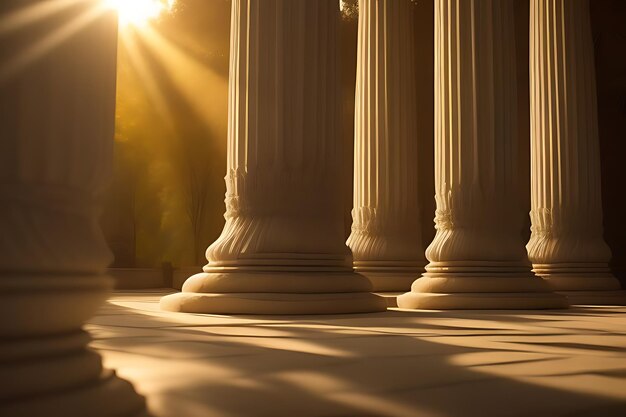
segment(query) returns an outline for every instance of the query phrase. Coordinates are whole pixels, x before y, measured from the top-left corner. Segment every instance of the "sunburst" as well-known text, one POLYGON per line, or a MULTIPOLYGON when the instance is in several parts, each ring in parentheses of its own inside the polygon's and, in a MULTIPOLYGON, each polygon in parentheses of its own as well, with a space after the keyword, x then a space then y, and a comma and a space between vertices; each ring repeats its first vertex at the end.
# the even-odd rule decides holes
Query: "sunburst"
POLYGON ((120 27, 132 25, 137 26, 145 26, 152 20, 156 19, 164 13, 169 12, 173 9, 176 0, 103 0, 107 6, 117 11, 119 17, 120 27))

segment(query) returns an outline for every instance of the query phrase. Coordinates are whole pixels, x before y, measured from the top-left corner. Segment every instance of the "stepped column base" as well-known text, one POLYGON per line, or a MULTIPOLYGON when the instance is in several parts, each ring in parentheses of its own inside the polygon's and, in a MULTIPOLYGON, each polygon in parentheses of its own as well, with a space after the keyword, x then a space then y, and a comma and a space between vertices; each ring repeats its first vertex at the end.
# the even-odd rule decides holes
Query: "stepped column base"
MULTIPOLYGON (((149 413, 146 409, 144 399, 137 394, 130 383, 117 377, 113 371, 106 370, 102 372, 99 378, 81 386, 70 387, 60 391, 53 391, 48 394, 43 393, 35 396, 9 402, 0 402, 0 416, 23 417, 121 417, 148 417, 149 413)), ((45 379, 50 376, 47 374, 38 376, 45 379)))
POLYGON ((460 309, 566 309, 569 305, 566 297, 553 292, 545 281, 531 273, 527 268, 494 262, 488 264, 482 263, 432 263, 427 266, 425 274, 413 283, 411 291, 398 297, 398 307, 405 309, 433 309, 437 310, 460 309))
POLYGON ((626 291, 622 290, 619 282, 611 272, 607 264, 603 263, 563 263, 559 264, 533 264, 533 272, 546 280, 553 290, 567 297, 572 305, 626 305, 626 291))
POLYGON ((160 304, 163 310, 178 312, 211 314, 290 315, 366 313, 386 311, 386 303, 384 299, 371 293, 372 287, 367 278, 348 269, 340 270, 333 268, 281 268, 277 267, 255 268, 238 267, 220 268, 205 267, 205 272, 191 277, 184 283, 182 292, 164 297, 160 304))
POLYGON ((0 416, 23 417, 95 417, 142 416, 146 415, 145 399, 136 393, 131 384, 117 377, 113 371, 103 369, 101 357, 89 347, 90 337, 80 326, 95 313, 98 306, 106 299, 112 280, 104 276, 31 275, 23 274, 12 276, 3 276, 0 280, 0 316, 7 319, 0 322, 0 387, 0 416))

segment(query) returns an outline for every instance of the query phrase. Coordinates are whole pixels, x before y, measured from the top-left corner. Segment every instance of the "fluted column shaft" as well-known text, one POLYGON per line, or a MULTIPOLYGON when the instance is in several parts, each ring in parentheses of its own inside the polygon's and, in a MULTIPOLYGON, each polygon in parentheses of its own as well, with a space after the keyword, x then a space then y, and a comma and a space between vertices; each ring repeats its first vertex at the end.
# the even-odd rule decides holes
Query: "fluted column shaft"
POLYGON ((308 313, 369 311, 379 309, 382 301, 367 292, 372 289, 367 279, 352 272, 352 258, 343 238, 342 165, 340 130, 340 82, 338 46, 339 3, 335 0, 235 0, 232 9, 227 189, 226 196, 226 224, 221 235, 207 250, 208 265, 204 269, 205 273, 194 276, 185 283, 181 294, 163 300, 162 307, 173 310, 234 313, 308 313), (189 294, 208 294, 198 298, 189 294), (338 301, 347 297, 353 301, 338 301))
POLYGON ((340 238, 343 224, 341 195, 337 180, 340 176, 341 148, 339 137, 339 85, 336 7, 330 2, 272 0, 268 1, 247 0, 234 3, 231 62, 226 209, 226 226, 222 235, 206 252, 211 267, 255 263, 259 257, 277 258, 271 263, 290 265, 305 262, 313 256, 328 266, 349 267, 349 252, 340 238), (297 259, 296 253, 307 254, 301 259, 297 259))
POLYGON ((626 301, 624 293, 612 292, 620 289, 618 281, 612 276, 608 268, 611 252, 603 238, 600 164, 595 73, 593 48, 588 0, 532 0, 531 4, 530 23, 531 137, 532 235, 526 249, 537 273, 545 278, 559 291, 574 291, 570 295, 574 302, 595 302, 626 301))
POLYGON ((416 116, 417 112, 415 77, 416 71, 413 6, 410 0, 387 1, 383 0, 361 0, 359 4, 359 20, 355 122, 354 200, 352 232, 347 242, 353 252, 355 269, 369 278, 377 291, 406 291, 416 276, 422 272, 425 261, 421 237, 418 197, 418 137, 416 116))
POLYGON ((426 252, 429 263, 426 268, 427 273, 413 284, 412 291, 398 298, 400 307, 434 308, 543 308, 565 306, 564 300, 549 291, 545 283, 532 275, 521 235, 523 212, 520 206, 517 173, 516 73, 513 0, 481 0, 469 1, 435 0, 435 121, 436 235, 426 252))
POLYGON ((2 358, 0 377, 0 415, 101 416, 130 415, 144 411, 144 403, 128 383, 120 380, 110 371, 103 370, 100 355, 87 348, 89 336, 80 328, 107 297, 111 282, 103 273, 111 258, 98 224, 98 195, 108 179, 111 165, 114 130, 117 28, 113 13, 94 0, 53 3, 53 2, 5 0, 0 5, 0 176, 0 351, 2 358))

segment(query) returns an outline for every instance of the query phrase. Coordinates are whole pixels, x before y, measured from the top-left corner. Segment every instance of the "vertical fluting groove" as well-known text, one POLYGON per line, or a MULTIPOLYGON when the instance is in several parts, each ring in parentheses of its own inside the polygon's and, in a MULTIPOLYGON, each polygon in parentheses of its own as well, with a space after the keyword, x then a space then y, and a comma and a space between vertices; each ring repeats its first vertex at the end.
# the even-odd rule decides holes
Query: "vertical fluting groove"
POLYGON ((436 128, 435 149, 436 183, 436 236, 425 253, 430 263, 451 262, 506 262, 521 266, 529 264, 520 237, 523 215, 519 202, 515 168, 517 148, 516 91, 515 61, 511 55, 515 49, 513 3, 509 1, 490 1, 436 0, 435 7, 435 121, 436 128))
POLYGON ((418 191, 417 106, 417 93, 414 82, 416 61, 413 37, 413 11, 409 0, 386 1, 382 0, 360 0, 360 5, 355 124, 355 135, 354 202, 352 231, 348 244, 353 252, 355 265, 379 265, 397 262, 394 266, 421 266, 424 262, 419 215, 418 191))
POLYGON ((225 226, 221 236, 207 250, 208 267, 255 263, 254 259, 273 258, 275 264, 291 264, 295 258, 315 259, 330 266, 345 268, 351 261, 348 250, 342 238, 341 163, 337 92, 339 88, 338 51, 338 24, 339 12, 336 0, 234 0, 232 7, 228 150, 228 161, 225 226))
POLYGON ((599 149, 594 64, 588 0, 532 0, 531 5, 530 36, 531 100, 531 202, 532 235, 527 247, 529 257, 538 270, 565 264, 597 264, 606 267, 611 256, 609 248, 603 240, 599 149))

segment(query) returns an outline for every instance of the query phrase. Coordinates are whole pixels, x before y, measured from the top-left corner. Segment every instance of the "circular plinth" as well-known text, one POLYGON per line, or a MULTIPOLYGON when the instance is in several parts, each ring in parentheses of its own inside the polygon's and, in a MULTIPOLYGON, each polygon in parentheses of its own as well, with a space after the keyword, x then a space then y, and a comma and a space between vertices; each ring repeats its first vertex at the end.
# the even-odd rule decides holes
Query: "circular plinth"
POLYGON ((188 293, 182 292, 162 298, 160 305, 163 310, 190 313, 218 314, 233 315, 237 314, 258 315, 295 315, 363 313, 378 312, 386 310, 386 303, 382 298, 370 293, 299 294, 267 293, 230 293, 214 294, 188 293))
POLYGON ((484 266, 474 265, 446 265, 430 264, 427 268, 428 272, 412 284, 411 291, 398 297, 398 307, 406 309, 435 309, 439 310, 454 309, 559 309, 568 308, 569 304, 565 296, 554 293, 544 280, 534 275, 523 266, 489 265, 484 266))
POLYGON ((571 305, 588 305, 621 306, 626 305, 626 291, 562 291, 557 292, 567 297, 571 305))
POLYGON ((516 310, 539 309, 563 309, 568 308, 568 303, 565 297, 550 293, 420 293, 410 292, 397 297, 398 308, 409 309, 442 310, 516 310))
POLYGON ((185 282, 182 292, 164 297, 161 301, 161 309, 169 311, 192 313, 221 314, 238 314, 291 315, 363 313, 386 311, 386 302, 381 298, 369 292, 373 290, 370 283, 364 276, 350 272, 242 271, 220 271, 194 275, 185 282))
POLYGON ((607 264, 591 263, 561 263, 563 264, 533 265, 533 272, 545 279, 553 290, 566 296, 572 305, 626 305, 626 291, 621 290, 621 285, 611 272, 607 264))

